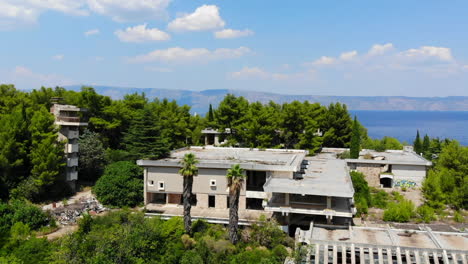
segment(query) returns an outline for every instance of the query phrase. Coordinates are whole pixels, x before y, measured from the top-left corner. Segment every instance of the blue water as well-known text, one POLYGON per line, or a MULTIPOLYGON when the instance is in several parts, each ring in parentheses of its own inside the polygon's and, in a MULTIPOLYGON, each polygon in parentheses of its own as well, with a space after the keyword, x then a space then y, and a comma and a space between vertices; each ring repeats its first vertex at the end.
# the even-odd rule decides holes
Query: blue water
POLYGON ((350 111, 353 116, 356 115, 358 119, 368 130, 369 136, 373 138, 381 138, 385 136, 395 137, 401 141, 405 141, 411 143, 415 138, 418 128, 422 137, 427 133, 430 137, 449 138, 458 140, 462 145, 468 145, 468 111, 464 112, 457 112, 417 111, 356 111, 350 111))

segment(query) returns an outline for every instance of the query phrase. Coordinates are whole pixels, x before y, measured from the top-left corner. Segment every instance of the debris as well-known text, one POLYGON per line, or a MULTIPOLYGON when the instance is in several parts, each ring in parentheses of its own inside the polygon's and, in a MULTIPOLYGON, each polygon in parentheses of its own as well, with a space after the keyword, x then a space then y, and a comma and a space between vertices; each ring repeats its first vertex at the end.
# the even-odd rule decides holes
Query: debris
POLYGON ((88 213, 91 215, 95 215, 108 210, 94 198, 90 198, 86 199, 84 197, 77 201, 73 204, 58 208, 51 209, 51 215, 62 225, 73 225, 77 223, 77 219, 81 217, 84 213, 88 213))

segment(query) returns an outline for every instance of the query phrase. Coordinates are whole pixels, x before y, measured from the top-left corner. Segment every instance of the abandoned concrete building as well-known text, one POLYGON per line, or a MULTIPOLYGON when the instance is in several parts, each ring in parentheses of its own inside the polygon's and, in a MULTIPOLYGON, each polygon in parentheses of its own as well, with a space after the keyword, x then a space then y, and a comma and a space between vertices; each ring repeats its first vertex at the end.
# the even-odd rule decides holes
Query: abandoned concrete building
POLYGON ((74 191, 76 182, 78 178, 78 156, 79 148, 78 141, 80 128, 88 125, 89 124, 80 120, 80 112, 86 111, 86 109, 81 108, 71 105, 53 104, 50 111, 55 117, 55 124, 59 127, 58 136, 60 141, 66 142, 64 151, 66 156, 66 166, 65 179, 74 191))
POLYGON ((186 153, 194 153, 199 161, 199 175, 194 177, 193 190, 195 198, 193 202, 192 213, 193 219, 202 218, 215 223, 228 223, 228 193, 226 177, 227 170, 234 164, 240 164, 247 176, 240 198, 239 209, 240 224, 247 225, 256 220, 261 215, 276 218, 286 231, 289 226, 296 226, 309 225, 310 221, 334 223, 345 223, 350 222, 355 212, 353 197, 354 191, 345 161, 330 158, 325 154, 312 157, 306 157, 308 151, 302 150, 230 148, 213 147, 207 146, 186 148, 173 151, 168 158, 157 160, 138 160, 137 165, 144 167, 144 201, 148 213, 165 217, 183 214, 182 201, 183 179, 178 172, 181 166, 180 161, 186 153))
MULTIPOLYGON (((390 188, 397 187, 420 187, 427 174, 428 169, 432 166, 432 163, 410 149, 406 148, 403 150, 388 150, 383 152, 379 152, 372 150, 361 150, 359 159, 345 159, 350 169, 362 172, 365 176, 369 186, 376 187, 390 188)), ((322 152, 337 153, 341 153, 348 149, 328 148, 324 148, 322 152)))

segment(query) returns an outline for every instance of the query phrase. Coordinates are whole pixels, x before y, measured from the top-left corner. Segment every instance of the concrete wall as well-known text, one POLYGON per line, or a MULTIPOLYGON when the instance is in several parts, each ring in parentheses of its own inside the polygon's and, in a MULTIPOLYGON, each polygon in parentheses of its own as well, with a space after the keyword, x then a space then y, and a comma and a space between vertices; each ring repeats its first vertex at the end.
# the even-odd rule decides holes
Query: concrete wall
POLYGON ((369 186, 376 187, 380 187, 380 174, 382 171, 382 165, 378 164, 356 164, 356 169, 358 172, 362 172, 364 174, 369 186))
POLYGON ((401 185, 406 186, 413 187, 410 185, 414 185, 414 187, 421 187, 423 181, 426 176, 426 166, 404 165, 392 165, 392 172, 394 176, 393 184, 396 185, 403 184, 401 185))
POLYGON ((293 172, 274 171, 269 171, 271 172, 267 172, 267 179, 268 177, 279 178, 288 178, 292 179, 293 177, 293 172))

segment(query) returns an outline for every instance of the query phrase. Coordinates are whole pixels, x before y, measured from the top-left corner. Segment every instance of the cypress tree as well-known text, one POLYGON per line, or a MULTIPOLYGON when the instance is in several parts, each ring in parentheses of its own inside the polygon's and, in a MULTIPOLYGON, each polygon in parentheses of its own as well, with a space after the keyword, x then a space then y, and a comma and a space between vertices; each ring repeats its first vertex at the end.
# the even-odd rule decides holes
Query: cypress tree
POLYGON ((423 148, 419 132, 419 130, 417 130, 417 134, 413 144, 414 151, 418 154, 422 153, 423 152, 423 148))
POLYGON ((210 104, 209 107, 208 117, 207 118, 210 123, 214 121, 214 115, 213 111, 212 104, 210 104))
POLYGON ((350 156, 352 159, 356 159, 359 158, 360 146, 360 127, 356 117, 356 115, 353 122, 353 127, 350 145, 350 156))

